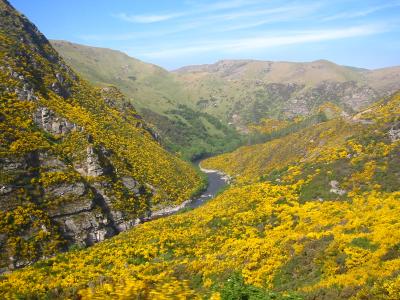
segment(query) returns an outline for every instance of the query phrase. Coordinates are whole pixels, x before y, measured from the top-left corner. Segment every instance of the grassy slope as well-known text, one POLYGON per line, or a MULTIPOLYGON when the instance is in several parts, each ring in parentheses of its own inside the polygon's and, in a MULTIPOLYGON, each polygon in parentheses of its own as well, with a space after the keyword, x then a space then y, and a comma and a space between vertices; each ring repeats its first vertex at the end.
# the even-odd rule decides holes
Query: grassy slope
POLYGON ((133 101, 145 117, 157 126, 169 149, 189 157, 208 152, 216 153, 229 150, 240 142, 238 137, 225 126, 222 135, 215 134, 217 128, 195 114, 187 114, 189 110, 199 111, 214 116, 224 124, 231 123, 238 129, 247 132, 247 124, 258 123, 264 118, 289 119, 297 115, 303 116, 317 113, 319 106, 328 101, 333 103, 348 112, 357 111, 377 100, 381 95, 399 88, 398 78, 400 71, 398 67, 372 71, 342 66, 323 60, 306 63, 276 62, 248 60, 221 61, 211 65, 189 66, 170 73, 156 66, 144 63, 117 51, 84 46, 61 41, 53 41, 54 46, 77 70, 90 80, 99 84, 112 83, 121 88, 133 101), (187 106, 176 115, 176 109, 180 105, 187 106), (179 132, 185 132, 185 139, 179 138, 179 132), (182 117, 191 115, 189 119, 182 117))
POLYGON ((181 84, 174 75, 157 66, 142 62, 118 51, 108 49, 84 46, 63 41, 51 41, 54 47, 74 69, 87 79, 97 85, 114 85, 121 89, 148 121, 155 125, 160 133, 163 142, 168 149, 180 154, 185 158, 193 158, 204 153, 218 153, 230 150, 238 144, 240 139, 236 132, 214 118, 211 123, 206 120, 212 117, 204 113, 198 115, 197 111, 191 111, 197 107, 187 99, 187 95, 184 91, 181 84))
POLYGON ((361 108, 357 102, 349 103, 349 98, 361 91, 365 93, 363 106, 370 104, 387 91, 392 92, 400 88, 398 78, 400 74, 400 67, 389 68, 371 71, 342 66, 323 60, 306 63, 276 62, 247 60, 228 60, 209 65, 190 66, 179 69, 174 72, 184 85, 191 101, 201 104, 206 112, 217 116, 222 119, 235 122, 234 114, 238 115, 246 122, 258 122, 259 118, 254 112, 260 113, 262 117, 285 117, 285 110, 291 110, 287 103, 294 107, 304 100, 308 107, 298 106, 306 110, 298 110, 300 115, 313 110, 312 105, 319 105, 326 101, 331 101, 348 110, 352 108, 356 110, 361 108), (262 104, 262 111, 258 112, 256 108, 262 104), (290 102, 297 99, 297 102, 290 102), (314 89, 311 94, 310 89, 314 89), (351 86, 352 81, 355 85, 351 86), (274 92, 278 91, 278 95, 274 92))
POLYGON ((183 103, 185 96, 179 83, 165 70, 157 66, 132 58, 121 52, 109 49, 85 46, 63 41, 51 41, 52 45, 60 54, 73 68, 87 79, 95 84, 104 85, 112 84, 120 88, 128 98, 133 100, 133 102, 138 109, 145 108, 150 109, 158 113, 162 113, 183 103))

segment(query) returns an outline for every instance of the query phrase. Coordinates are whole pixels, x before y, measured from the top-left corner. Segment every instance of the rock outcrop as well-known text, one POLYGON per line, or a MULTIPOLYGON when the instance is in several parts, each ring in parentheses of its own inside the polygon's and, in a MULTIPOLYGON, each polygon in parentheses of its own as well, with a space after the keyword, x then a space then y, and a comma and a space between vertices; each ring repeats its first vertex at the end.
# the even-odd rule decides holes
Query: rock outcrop
POLYGON ((330 186, 331 187, 330 192, 341 196, 345 195, 348 192, 345 190, 340 188, 339 183, 338 181, 334 180, 333 180, 329 182, 330 186))
POLYGON ((388 132, 388 135, 391 141, 394 142, 399 140, 400 138, 400 122, 397 122, 399 123, 394 124, 388 132))
POLYGON ((185 201, 196 188, 198 177, 188 164, 169 154, 158 143, 155 133, 117 89, 110 87, 102 89, 93 87, 75 75, 36 27, 5 0, 0 0, 0 228, 0 272, 28 265, 38 260, 74 246, 89 246, 130 228, 149 216, 155 205, 162 207, 185 201))
POLYGON ((36 112, 34 116, 34 120, 38 127, 44 130, 49 133, 58 135, 62 134, 66 134, 70 132, 74 129, 82 130, 75 124, 70 122, 64 118, 58 116, 50 109, 46 107, 39 107, 36 112))

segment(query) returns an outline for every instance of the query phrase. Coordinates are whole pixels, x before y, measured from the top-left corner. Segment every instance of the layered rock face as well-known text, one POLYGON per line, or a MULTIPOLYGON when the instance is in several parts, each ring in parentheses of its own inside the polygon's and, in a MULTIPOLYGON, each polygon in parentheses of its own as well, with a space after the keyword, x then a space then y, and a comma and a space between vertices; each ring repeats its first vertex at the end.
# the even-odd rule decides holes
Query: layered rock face
POLYGON ((74 74, 35 26, 13 9, 7 1, 0 0, 0 205, 0 271, 17 268, 74 246, 89 246, 130 228, 151 214, 153 209, 183 202, 194 192, 199 180, 194 170, 186 163, 164 151, 157 141, 157 134, 137 113, 133 107, 116 88, 110 87, 100 89, 94 88, 74 74))
MULTIPOLYGON (((86 136, 88 143, 83 153, 84 159, 80 162, 70 162, 64 161, 56 154, 42 150, 34 151, 21 156, 0 157, 0 170, 2 174, 2 179, 0 183, 0 211, 11 212, 21 206, 25 205, 28 197, 34 197, 33 202, 45 210, 53 228, 57 228, 56 232, 60 234, 60 248, 71 245, 88 246, 128 229, 140 222, 140 218, 146 218, 150 213, 150 209, 135 218, 128 216, 113 207, 113 185, 110 181, 110 177, 115 177, 112 163, 107 158, 108 152, 105 148, 96 146, 90 142, 91 138, 83 128, 57 115, 51 110, 45 107, 40 107, 33 115, 34 124, 49 134, 54 135, 66 135, 72 132, 79 133, 86 136), (44 174, 49 174, 48 182, 40 182, 44 174), (12 178, 8 183, 5 177, 12 178), (21 188, 26 194, 21 195, 21 188)), ((125 175, 121 180, 123 188, 138 197, 144 196, 148 192, 133 178, 125 175)), ((9 258, 8 268, 12 269, 28 264, 32 261, 26 258, 21 261, 16 257, 9 258)), ((0 237, 0 242, 6 247, 8 234, 4 232, 0 237)), ((34 237, 36 232, 24 234, 24 238, 28 240, 34 237)))

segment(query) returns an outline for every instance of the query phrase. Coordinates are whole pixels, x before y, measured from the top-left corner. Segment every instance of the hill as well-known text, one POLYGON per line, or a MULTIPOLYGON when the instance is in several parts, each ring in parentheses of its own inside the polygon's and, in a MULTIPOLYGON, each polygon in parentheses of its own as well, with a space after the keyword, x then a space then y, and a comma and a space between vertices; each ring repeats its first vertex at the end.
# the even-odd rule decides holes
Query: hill
POLYGON ((200 109, 233 124, 239 128, 254 123, 258 123, 264 118, 271 118, 285 120, 298 116, 303 116, 315 113, 319 106, 326 102, 330 102, 338 106, 349 114, 362 110, 383 96, 388 95, 399 89, 400 67, 396 67, 377 70, 368 70, 342 66, 323 60, 306 63, 280 62, 248 60, 223 60, 214 64, 185 67, 174 71, 189 95, 189 99, 200 109))
POLYGON ((104 86, 111 84, 119 87, 129 99, 133 99, 135 106, 139 109, 145 108, 157 112, 163 112, 167 110, 175 108, 180 104, 184 103, 185 96, 182 92, 181 84, 166 70, 158 66, 140 61, 125 54, 119 51, 103 48, 86 46, 64 41, 52 40, 51 44, 56 49, 69 65, 70 65, 79 73, 85 76, 86 79, 97 85, 104 86))
POLYGON ((86 79, 98 86, 116 85, 134 105, 149 123, 154 124, 160 134, 161 140, 166 147, 173 152, 181 154, 185 158, 193 158, 205 153, 220 153, 224 151, 232 150, 240 144, 240 137, 234 130, 218 119, 204 112, 199 112, 194 104, 188 101, 181 82, 177 81, 175 76, 162 68, 130 57, 121 52, 109 49, 85 46, 64 41, 51 41, 53 46, 72 67, 86 79))
POLYGON ((17 11, 5 0, 0 0, 0 94, 1 98, 0 125, 0 270, 20 267, 69 247, 90 245, 132 227, 153 211, 166 206, 179 204, 187 199, 201 187, 201 180, 190 165, 167 152, 161 147, 154 132, 116 88, 94 88, 75 74, 33 24, 17 11))
POLYGON ((235 178, 238 183, 248 183, 260 181, 272 181, 277 184, 295 172, 297 180, 302 179, 309 182, 305 186, 304 197, 312 196, 314 200, 342 196, 331 191, 333 181, 335 186, 343 186, 348 193, 351 189, 356 193, 366 190, 382 189, 386 191, 397 191, 400 181, 400 174, 397 166, 398 156, 399 123, 400 113, 400 92, 392 96, 379 101, 367 109, 353 116, 342 116, 303 128, 263 144, 242 147, 232 152, 211 158, 202 163, 203 167, 221 170, 235 178), (361 178, 364 168, 372 172, 365 178, 361 178), (357 181, 364 182, 367 177, 369 181, 367 185, 358 185, 357 181), (313 179, 309 180, 308 175, 316 171, 319 176, 312 175, 313 179))
MULTIPOLYGON (((200 178, 190 165, 165 151, 158 142, 158 135, 117 88, 107 85, 95 88, 75 74, 32 23, 13 9, 6 0, 0 0, 0 270, 0 299, 282 299, 286 300, 315 299, 397 299, 400 292, 400 91, 390 94, 397 85, 397 68, 372 71, 339 66, 323 61, 286 66, 287 83, 280 70, 263 84, 259 66, 266 62, 246 61, 223 61, 220 69, 212 65, 197 73, 198 66, 179 70, 174 76, 206 91, 206 84, 225 96, 225 77, 237 76, 231 87, 241 87, 225 104, 233 103, 248 92, 248 105, 236 104, 232 117, 214 101, 214 119, 219 113, 238 127, 249 131, 249 143, 255 143, 201 162, 203 168, 221 170, 232 177, 231 186, 200 207, 139 225, 142 219, 151 215, 157 209, 181 203, 202 187, 200 178), (248 79, 260 82, 272 96, 254 108, 252 84, 246 85, 248 79), (287 104, 299 99, 304 99, 307 110, 287 104), (315 68, 320 68, 321 79, 314 75, 315 68), (293 95, 286 93, 288 87, 294 87, 293 95), (294 75, 302 69, 305 76, 294 75), (281 84, 268 82, 280 79, 281 84), (83 247, 101 241, 91 247, 83 247)), ((212 123, 206 102, 198 103, 196 91, 187 86, 188 99, 202 107, 179 104, 167 110, 183 113, 182 121, 190 119, 212 123)), ((175 132, 176 139, 183 133, 175 132)))
POLYGON ((400 91, 392 96, 384 98, 367 109, 352 116, 340 116, 293 132, 263 144, 240 148, 234 152, 205 160, 201 166, 208 168, 219 168, 234 176, 234 185, 214 199, 195 210, 147 223, 88 249, 64 254, 2 277, 0 281, 0 294, 6 296, 91 299, 102 298, 126 298, 161 299, 166 298, 255 299, 395 299, 400 292, 399 203, 400 171, 399 167, 400 141, 400 91))
MULTIPOLYGON (((72 66, 86 78, 97 84, 114 84, 122 89, 133 101, 146 118, 152 121, 170 143, 182 146, 185 150, 189 143, 184 143, 171 134, 179 130, 186 132, 195 132, 197 124, 204 125, 196 129, 203 133, 202 139, 215 135, 215 125, 211 129, 204 120, 182 120, 187 114, 182 111, 175 115, 177 106, 195 112, 202 112, 207 118, 214 117, 218 127, 225 128, 219 137, 230 136, 231 138, 223 139, 222 144, 226 143, 234 136, 224 124, 230 124, 240 131, 247 133, 248 127, 261 122, 266 118, 278 120, 290 120, 299 116, 309 116, 315 114, 319 107, 328 101, 348 113, 352 113, 362 110, 382 97, 400 89, 400 67, 371 70, 343 66, 324 60, 302 63, 247 60, 224 60, 208 65, 189 66, 170 72, 150 64, 144 63, 117 51, 74 44, 61 41, 52 41, 53 45, 72 66), (179 120, 184 121, 180 126, 175 126, 179 120), (191 129, 183 127, 189 122, 191 129)), ((201 139, 194 139, 191 144, 201 144, 201 139)), ((210 142, 205 147, 212 149, 215 142, 210 142)), ((233 148, 228 146, 224 150, 233 148)))

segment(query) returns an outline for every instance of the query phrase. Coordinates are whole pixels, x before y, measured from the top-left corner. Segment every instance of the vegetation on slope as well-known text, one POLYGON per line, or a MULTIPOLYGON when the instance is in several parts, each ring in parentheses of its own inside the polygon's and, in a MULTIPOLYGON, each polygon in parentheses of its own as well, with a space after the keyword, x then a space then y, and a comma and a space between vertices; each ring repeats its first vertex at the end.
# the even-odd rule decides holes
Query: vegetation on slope
MULTIPOLYGON (((0 277, 0 294, 1 298, 131 299, 207 298, 217 299, 396 299, 400 293, 400 225, 398 218, 400 211, 400 154, 400 92, 352 117, 339 117, 305 128, 297 128, 265 144, 243 147, 232 153, 209 159, 203 163, 204 167, 221 169, 236 177, 235 185, 198 209, 144 224, 90 248, 64 253, 0 277)), ((2 162, 27 154, 52 154, 65 162, 67 168, 60 172, 34 166, 24 173, 17 171, 1 173, 3 186, 17 182, 18 189, 13 200, 16 207, 2 211, 0 217, 0 234, 3 256, 50 256, 62 241, 47 214, 48 204, 58 205, 72 199, 41 198, 42 191, 55 184, 83 181, 89 184, 104 180, 114 195, 115 205, 133 215, 146 208, 148 198, 136 198, 122 187, 121 176, 135 176, 144 188, 150 183, 159 191, 150 197, 154 203, 177 199, 181 202, 194 188, 197 178, 189 166, 164 152, 153 139, 151 131, 115 90, 94 90, 70 71, 40 35, 20 28, 33 28, 0 0, 2 28, 0 58, 2 67, 1 78, 2 108, 0 118, 2 162), (82 151, 90 144, 110 150, 103 154, 114 168, 109 178, 85 176, 75 170, 74 162, 82 163, 82 151), (40 128, 32 117, 39 107, 46 107, 76 125, 76 129, 58 135, 40 128)), ((175 114, 191 114, 188 109, 175 114)), ((278 124, 278 129, 284 129, 287 124, 278 124)))
POLYGON ((236 147, 240 141, 240 137, 235 130, 216 118, 204 112, 200 112, 192 102, 188 99, 188 95, 183 91, 182 84, 176 80, 175 76, 167 71, 157 66, 142 62, 118 51, 108 49, 85 46, 62 41, 52 41, 52 44, 70 65, 86 79, 99 86, 107 86, 111 84, 117 86, 135 106, 148 122, 152 123, 157 129, 160 134, 161 141, 167 149, 187 159, 192 159, 210 153, 214 154, 229 151, 236 147))
MULTIPOLYGON (((275 177, 277 181, 287 170, 288 165, 297 164, 303 168, 318 164, 317 157, 324 155, 335 157, 336 170, 347 171, 347 176, 361 168, 368 163, 369 156, 364 157, 354 151, 375 153, 376 157, 388 155, 390 151, 397 152, 396 142, 391 143, 390 132, 395 132, 398 125, 399 111, 399 102, 400 94, 396 93, 391 97, 378 102, 368 109, 352 117, 339 117, 320 123, 266 143, 257 145, 242 147, 233 152, 210 158, 202 163, 203 167, 219 169, 235 177, 241 182, 255 181, 275 177)), ((396 166, 395 155, 390 156, 378 162, 384 170, 386 165, 391 167, 396 166)), ((397 178, 397 172, 391 169, 390 174, 397 178)), ((302 168, 300 174, 305 174, 302 168)), ((333 165, 328 166, 332 169, 333 165)), ((340 178, 344 180, 349 178, 340 178)))
MULTIPOLYGON (((248 127, 261 124, 265 118, 285 121, 289 121, 299 117, 315 123, 312 118, 319 114, 322 106, 328 103, 348 113, 357 112, 379 99, 383 95, 389 94, 400 88, 397 77, 400 72, 398 67, 376 70, 367 70, 342 66, 323 60, 306 63, 277 62, 246 60, 227 60, 208 65, 193 66, 185 67, 173 72, 168 72, 156 66, 144 63, 117 51, 91 47, 60 41, 52 41, 55 47, 72 66, 86 78, 95 83, 102 85, 113 84, 121 88, 127 97, 131 99, 141 114, 158 128, 164 144, 172 151, 180 153, 184 158, 193 158, 202 154, 228 152, 241 139, 231 127, 243 133, 248 133, 248 127), (216 122, 208 123, 212 115, 216 122), (180 132, 184 132, 187 137, 181 138, 180 132), (188 110, 196 113, 187 114, 188 110)), ((269 136, 250 136, 247 141, 260 143, 278 136, 269 136)))
MULTIPOLYGON (((154 138, 154 133, 116 89, 95 89, 74 74, 40 33, 26 18, 18 13, 6 1, 0 0, 0 152, 1 184, 0 213, 1 227, 0 232, 1 268, 7 265, 9 260, 23 264, 41 257, 46 257, 58 250, 65 241, 60 237, 57 227, 50 214, 63 216, 63 207, 91 204, 82 211, 91 209, 92 201, 98 201, 100 195, 111 202, 109 209, 121 213, 126 221, 146 216, 157 207, 180 203, 188 199, 201 185, 200 178, 189 164, 166 152, 154 138), (97 174, 91 174, 86 166, 94 160, 102 169, 97 174), (127 178, 132 183, 130 189, 124 182, 127 178)), ((97 220, 103 216, 95 212, 97 220)))
POLYGON ((168 149, 186 158, 195 159, 205 155, 216 154, 233 150, 242 144, 242 138, 234 129, 223 124, 216 118, 208 114, 194 110, 184 105, 180 105, 175 109, 167 111, 168 117, 159 115, 149 110, 143 110, 143 114, 146 120, 154 124, 158 124, 160 135, 164 137, 164 141, 168 149))
POLYGON ((400 89, 399 82, 396 78, 400 72, 400 67, 389 68, 378 70, 368 70, 358 69, 337 65, 329 61, 321 60, 305 63, 278 62, 249 60, 223 60, 214 64, 184 67, 174 72, 178 81, 183 83, 190 100, 198 106, 198 108, 240 128, 250 123, 257 123, 264 118, 286 119, 298 116, 304 116, 315 113, 319 106, 325 102, 331 102, 337 105, 349 113, 363 109, 384 95, 400 89))
POLYGON ((241 147, 235 151, 211 158, 203 162, 202 165, 207 168, 214 168, 236 177, 242 181, 250 181, 259 180, 260 177, 274 170, 280 169, 290 164, 303 160, 313 161, 318 153, 323 149, 330 149, 345 142, 357 129, 361 125, 355 124, 350 124, 340 119, 336 119, 308 127, 292 134, 286 135, 282 138, 278 138, 266 143, 241 147))
MULTIPOLYGON (((167 198, 177 202, 188 197, 197 179, 189 165, 170 155, 162 149, 148 132, 141 127, 143 122, 132 108, 121 111, 107 104, 98 90, 93 89, 84 81, 78 78, 64 65, 50 45, 45 43, 41 45, 31 44, 24 45, 19 39, 28 34, 23 32, 22 23, 18 30, 10 29, 11 24, 4 22, 1 29, 1 57, 3 70, 1 79, 3 95, 2 124, 6 129, 2 131, 4 138, 1 143, 3 155, 17 155, 47 147, 58 147, 70 155, 77 155, 73 148, 60 146, 63 140, 49 144, 49 138, 33 124, 32 117, 34 109, 41 105, 48 107, 60 115, 84 128, 87 133, 91 134, 94 141, 112 151, 119 173, 132 175, 139 180, 145 180, 156 187, 161 188, 160 198, 167 196, 167 198), (23 89, 23 83, 32 84, 38 98, 38 102, 33 101, 27 102, 19 100, 13 90, 23 89), (62 97, 48 87, 58 83, 62 85, 59 89, 68 88, 67 94, 62 97), (53 63, 49 60, 52 55, 58 64, 53 63), (56 81, 55 74, 62 79, 62 83, 56 81), (118 163, 118 158, 130 163, 118 163), (23 76, 24 82, 16 75, 23 76), (33 48, 41 46, 40 50, 33 48)), ((115 98, 122 97, 118 94, 115 98)))
MULTIPOLYGON (((230 165, 235 161, 229 154, 210 159, 204 163, 205 167, 220 168, 237 175, 237 184, 205 205, 195 210, 144 224, 132 230, 91 248, 62 255, 2 277, 0 281, 0 293, 6 297, 62 297, 92 299, 104 297, 123 298, 130 297, 160 299, 175 297, 190 298, 235 299, 244 294, 251 299, 298 299, 395 299, 400 292, 400 270, 399 233, 400 193, 398 189, 400 180, 399 160, 400 144, 399 136, 400 98, 399 92, 391 98, 383 100, 370 109, 348 120, 336 119, 287 136, 281 140, 239 149, 242 153, 251 152, 259 162, 270 156, 271 167, 266 163, 259 168, 251 159, 251 154, 243 163, 248 169, 230 165), (299 152, 291 152, 283 147, 292 142, 300 148, 299 152), (282 155, 275 156, 282 149, 282 155)), ((239 159, 239 154, 230 154, 239 159)))

